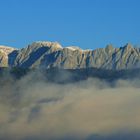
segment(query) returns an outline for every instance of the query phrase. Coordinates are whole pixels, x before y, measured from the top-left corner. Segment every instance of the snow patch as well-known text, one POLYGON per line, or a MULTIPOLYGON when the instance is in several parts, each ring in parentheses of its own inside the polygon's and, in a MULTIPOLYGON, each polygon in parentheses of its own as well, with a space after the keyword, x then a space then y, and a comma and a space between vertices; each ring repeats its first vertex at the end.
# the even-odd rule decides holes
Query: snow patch
POLYGON ((71 46, 67 47, 64 47, 73 51, 74 51, 78 50, 84 52, 92 51, 88 49, 84 50, 76 46, 71 46))
POLYGON ((73 51, 77 50, 81 50, 79 47, 75 46, 67 46, 69 47, 64 47, 73 51))

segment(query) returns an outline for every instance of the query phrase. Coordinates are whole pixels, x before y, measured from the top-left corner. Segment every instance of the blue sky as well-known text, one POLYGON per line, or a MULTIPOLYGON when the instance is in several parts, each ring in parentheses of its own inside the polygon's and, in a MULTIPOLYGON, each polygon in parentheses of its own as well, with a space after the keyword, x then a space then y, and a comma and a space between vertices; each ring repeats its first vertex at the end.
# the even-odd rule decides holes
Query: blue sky
POLYGON ((57 41, 61 43, 64 46, 74 45, 82 47, 84 49, 89 48, 93 49, 95 48, 104 47, 108 44, 112 44, 117 47, 119 47, 129 42, 135 45, 140 44, 140 0, 0 0, 0 44, 12 46, 19 48, 24 47, 31 42, 40 40, 57 41))

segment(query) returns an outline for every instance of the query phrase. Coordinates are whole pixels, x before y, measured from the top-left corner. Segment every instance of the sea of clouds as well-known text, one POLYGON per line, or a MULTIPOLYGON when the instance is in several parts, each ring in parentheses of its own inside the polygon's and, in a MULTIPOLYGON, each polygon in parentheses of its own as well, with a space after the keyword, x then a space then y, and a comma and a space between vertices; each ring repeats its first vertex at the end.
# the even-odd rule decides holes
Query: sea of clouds
POLYGON ((37 75, 36 73, 30 73, 15 82, 12 78, 4 81, 5 82, 1 82, 0 89, 0 140, 139 140, 140 138, 140 79, 130 80, 118 80, 114 82, 113 87, 106 81, 93 78, 90 78, 86 80, 73 83, 61 84, 55 83, 51 83, 44 80, 44 77, 41 73, 37 75))

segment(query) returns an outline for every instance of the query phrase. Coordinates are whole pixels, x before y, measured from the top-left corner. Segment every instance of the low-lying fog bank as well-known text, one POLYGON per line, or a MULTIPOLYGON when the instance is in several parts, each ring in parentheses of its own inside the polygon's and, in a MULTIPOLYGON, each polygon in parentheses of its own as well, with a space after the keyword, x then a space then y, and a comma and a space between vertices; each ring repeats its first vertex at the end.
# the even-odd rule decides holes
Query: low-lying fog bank
POLYGON ((94 78, 90 78, 86 80, 73 83, 62 84, 52 83, 47 82, 44 77, 41 73, 28 73, 27 75, 16 81, 14 81, 12 77, 4 80, 3 83, 1 80, 0 91, 0 140, 42 140, 40 139, 48 140, 119 140, 136 140, 140 139, 140 80, 136 79, 130 80, 118 80, 114 82, 113 87, 107 82, 94 78))

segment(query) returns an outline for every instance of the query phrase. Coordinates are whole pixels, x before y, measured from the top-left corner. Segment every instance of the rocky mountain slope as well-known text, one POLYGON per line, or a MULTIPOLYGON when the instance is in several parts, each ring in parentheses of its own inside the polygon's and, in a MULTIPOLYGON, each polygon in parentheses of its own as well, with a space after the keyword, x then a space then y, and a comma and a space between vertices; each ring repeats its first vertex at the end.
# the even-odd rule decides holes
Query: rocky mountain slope
POLYGON ((115 48, 111 45, 107 45, 105 48, 101 48, 94 50, 82 50, 81 48, 72 46, 66 47, 62 47, 59 43, 55 42, 40 41, 32 43, 25 48, 20 49, 16 49, 3 46, 0 47, 0 67, 10 67, 31 68, 43 68, 47 69, 52 68, 73 69, 94 68, 104 69, 119 70, 126 69, 139 68, 140 66, 140 48, 136 48, 134 47, 130 44, 129 43, 124 46, 119 48, 115 48))
POLYGON ((6 67, 10 64, 8 64, 9 58, 9 54, 13 52, 15 50, 17 50, 11 47, 5 46, 1 46, 0 44, 0 67, 6 67))

